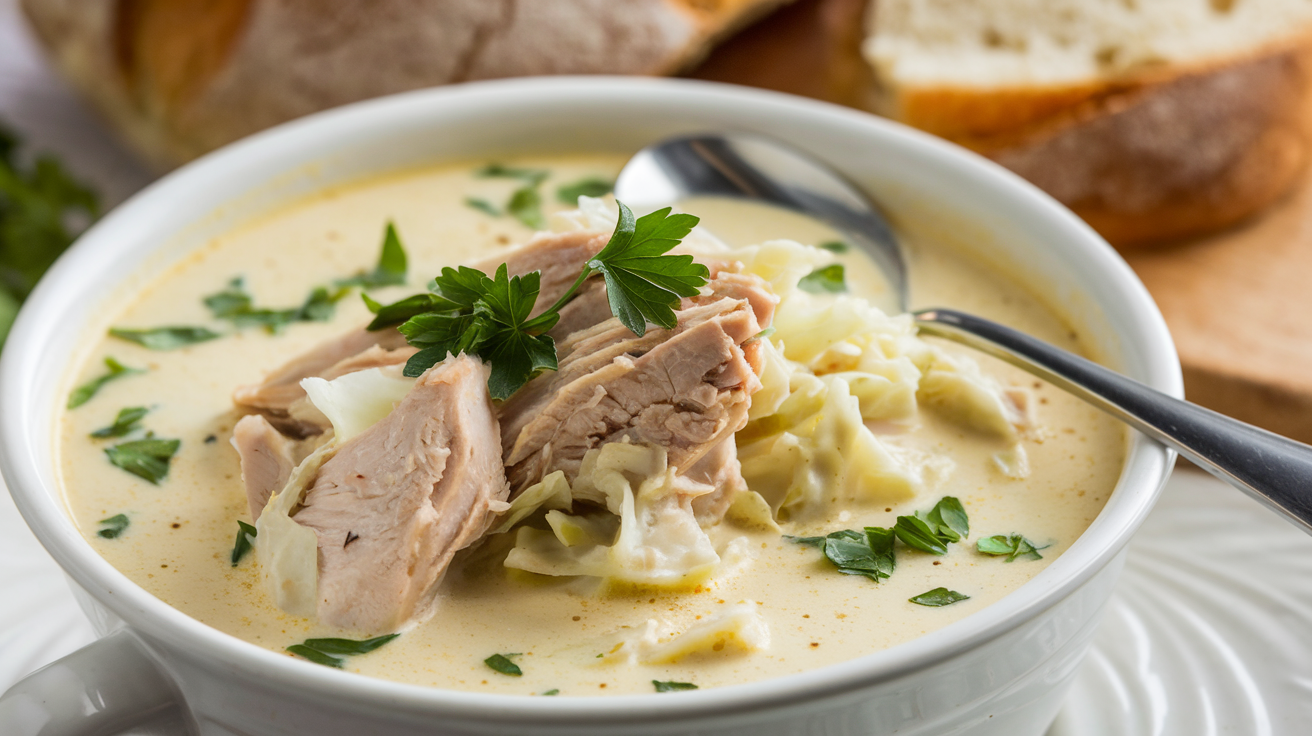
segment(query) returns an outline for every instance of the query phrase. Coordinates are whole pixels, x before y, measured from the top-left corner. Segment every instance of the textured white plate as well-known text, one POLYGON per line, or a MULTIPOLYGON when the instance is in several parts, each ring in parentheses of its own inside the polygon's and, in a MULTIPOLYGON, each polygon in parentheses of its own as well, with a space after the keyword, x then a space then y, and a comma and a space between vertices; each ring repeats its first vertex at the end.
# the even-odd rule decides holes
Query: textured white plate
MULTIPOLYGON (((1047 736, 1299 736, 1312 732, 1312 539, 1218 481, 1188 468, 1175 473, 1161 502, 1132 543, 1128 565, 1090 655, 1079 674, 1066 706, 1047 736)), ((0 692, 28 672, 89 642, 94 635, 74 602, 60 570, 29 533, 6 493, 0 493, 0 642, 0 692)))

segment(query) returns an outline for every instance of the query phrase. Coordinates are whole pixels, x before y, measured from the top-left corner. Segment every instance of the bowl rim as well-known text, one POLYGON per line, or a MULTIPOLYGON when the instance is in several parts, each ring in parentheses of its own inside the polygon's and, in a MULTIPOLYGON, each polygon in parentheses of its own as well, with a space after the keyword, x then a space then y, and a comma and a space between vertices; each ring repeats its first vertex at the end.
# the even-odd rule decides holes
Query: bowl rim
POLYGON ((83 539, 62 508, 62 493, 41 483, 35 448, 56 437, 35 437, 24 429, 37 412, 50 410, 52 397, 33 396, 27 389, 39 371, 43 332, 42 316, 68 297, 63 285, 129 237, 137 217, 183 193, 204 193, 207 182, 227 180, 269 155, 295 153, 310 163, 330 153, 322 142, 373 126, 380 130, 418 121, 440 128, 449 109, 470 109, 509 98, 526 109, 567 98, 639 104, 696 105, 741 109, 756 114, 801 115, 862 132, 872 139, 955 168, 962 176, 994 189, 1026 209, 1029 216, 1066 234, 1068 246, 1092 261, 1138 317, 1141 339, 1130 344, 1145 364, 1140 380, 1175 397, 1183 396, 1180 366, 1165 322, 1145 288, 1122 258, 1085 223, 1036 187, 988 160, 917 130, 855 110, 786 94, 717 83, 675 79, 565 76, 491 81, 414 91, 355 103, 289 122, 221 148, 155 181, 93 225, 55 265, 29 298, 12 329, 0 370, 0 468, 19 509, 34 533, 72 580, 139 634, 225 677, 295 689, 314 700, 385 706, 389 711, 504 723, 614 723, 728 715, 852 692, 929 668, 1014 629, 1054 606, 1113 560, 1149 511, 1171 471, 1175 453, 1134 433, 1120 480, 1095 523, 1050 566, 1005 598, 955 623, 894 647, 817 669, 744 684, 672 694, 656 699, 646 695, 546 698, 431 688, 346 673, 291 658, 216 630, 161 601, 114 568, 83 539))

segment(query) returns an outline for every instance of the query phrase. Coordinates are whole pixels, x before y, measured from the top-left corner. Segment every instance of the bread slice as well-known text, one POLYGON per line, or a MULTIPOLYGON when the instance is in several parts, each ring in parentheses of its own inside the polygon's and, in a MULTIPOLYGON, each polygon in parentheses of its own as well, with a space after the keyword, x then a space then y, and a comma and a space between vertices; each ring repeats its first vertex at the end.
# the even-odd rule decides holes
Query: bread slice
POLYGON ((864 52, 879 80, 874 104, 880 112, 979 151, 1026 177, 1075 210, 1118 246, 1161 242, 1228 227, 1266 206, 1294 186, 1312 151, 1312 4, 1303 0, 878 0, 869 16, 864 52))
POLYGON ((362 99, 429 86, 503 77, 548 74, 670 74, 697 61, 717 39, 787 0, 417 0, 21 0, 27 16, 63 72, 100 109, 131 144, 159 168, 169 168, 252 132, 316 111, 362 99))

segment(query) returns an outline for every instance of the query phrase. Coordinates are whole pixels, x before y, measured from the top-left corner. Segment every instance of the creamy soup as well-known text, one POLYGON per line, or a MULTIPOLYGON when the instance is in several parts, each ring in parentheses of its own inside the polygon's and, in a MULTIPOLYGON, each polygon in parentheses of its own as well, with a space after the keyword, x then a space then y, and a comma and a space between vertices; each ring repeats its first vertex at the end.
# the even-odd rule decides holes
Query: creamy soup
MULTIPOLYGON (((499 534, 459 554, 444 578, 432 616, 371 653, 342 657, 345 670, 433 687, 512 694, 586 696, 654 692, 653 680, 711 687, 764 679, 825 666, 903 643, 998 603, 1061 555, 1101 511, 1121 471, 1126 437, 1118 423, 1021 371, 953 345, 926 341, 940 355, 977 362, 989 386, 1004 392, 1026 417, 1015 433, 991 431, 929 406, 926 394, 908 419, 866 422, 877 444, 916 472, 915 493, 832 494, 801 514, 779 509, 783 479, 744 447, 769 432, 767 425, 751 423, 737 439, 745 465, 768 470, 745 473, 781 518, 778 531, 750 514, 733 514, 705 531, 722 560, 713 572, 674 586, 600 585, 586 578, 532 574, 503 565, 518 533, 499 534), (938 556, 896 542, 896 569, 884 580, 842 574, 819 547, 790 539, 868 527, 895 528, 897 516, 930 511, 945 496, 958 498, 969 518, 969 534, 938 556), (1041 550, 1014 559, 979 551, 981 538, 1020 534, 1041 550), (908 600, 941 587, 969 598, 929 607, 908 600), (503 654, 522 674, 507 674, 486 660, 503 654)), ((116 568, 166 603, 223 632, 279 653, 309 638, 370 636, 385 632, 344 631, 276 607, 254 553, 231 565, 238 520, 251 522, 237 454, 229 442, 235 422, 234 387, 260 382, 269 372, 320 342, 369 321, 370 315, 356 292, 339 299, 331 320, 294 322, 276 334, 217 321, 202 300, 241 276, 256 306, 295 307, 316 287, 374 267, 385 222, 393 221, 408 254, 409 285, 371 289, 369 296, 385 304, 414 293, 443 267, 488 259, 525 240, 533 230, 499 211, 523 180, 475 176, 476 163, 404 173, 329 190, 215 239, 169 269, 109 319, 116 327, 207 326, 224 337, 163 352, 100 334, 69 380, 70 389, 105 374, 104 358, 147 371, 106 382, 86 403, 62 414, 58 470, 71 514, 89 542, 116 568), (145 436, 181 440, 166 477, 155 485, 108 462, 105 448, 145 436), (146 407, 149 412, 120 438, 92 438, 126 407, 146 407), (128 523, 115 537, 107 520, 122 514, 128 523)), ((998 320, 1066 349, 1082 349, 1074 331, 1023 287, 936 242, 909 242, 910 268, 915 303, 960 308, 998 320)), ((746 204, 706 201, 681 206, 732 249, 782 237, 815 246, 840 239, 824 227, 795 215, 746 204)), ((613 180, 623 158, 575 156, 511 162, 551 173, 537 188, 548 213, 571 208, 555 196, 558 186, 589 178, 613 180)), ((884 290, 874 265, 859 252, 833 253, 851 294, 877 297, 884 290)), ((545 530, 540 512, 525 523, 545 530)))

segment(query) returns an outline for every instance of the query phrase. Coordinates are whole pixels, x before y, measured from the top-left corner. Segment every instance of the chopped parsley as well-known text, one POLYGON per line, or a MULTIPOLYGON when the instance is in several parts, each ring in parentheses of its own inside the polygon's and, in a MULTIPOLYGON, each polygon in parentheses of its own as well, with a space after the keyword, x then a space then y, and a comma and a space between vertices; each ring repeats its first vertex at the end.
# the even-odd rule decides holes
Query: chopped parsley
POLYGON ((253 541, 257 536, 257 529, 252 525, 238 519, 238 530, 230 558, 231 566, 236 567, 246 554, 250 552, 253 546, 253 541))
POLYGON ((847 291, 847 286, 845 282, 845 270, 843 264, 833 264, 814 270, 799 280, 797 286, 804 291, 817 294, 826 293, 842 293, 847 291))
POLYGON ((333 638, 308 639, 302 644, 291 645, 285 650, 315 663, 340 669, 345 665, 344 657, 366 654, 375 650, 398 637, 400 633, 394 633, 365 640, 357 640, 333 638))
POLYGON ((387 286, 404 285, 407 279, 408 260, 406 253, 392 221, 387 222, 382 245, 377 263, 374 269, 368 272, 363 271, 347 279, 338 280, 336 284, 343 287, 358 286, 365 289, 387 286))
POLYGON ((506 213, 512 216, 526 226, 535 230, 541 230, 546 228, 547 224, 546 218, 542 211, 542 204, 541 197, 536 186, 526 186, 518 189, 513 193, 506 206, 506 213))
POLYGON ((166 351, 219 338, 223 335, 203 327, 185 326, 167 326, 148 329, 111 328, 109 333, 112 337, 136 343, 151 350, 166 351))
POLYGON ((510 167, 497 163, 490 163, 475 171, 474 176, 481 178, 506 178, 517 179, 533 186, 541 184, 550 174, 549 170, 518 167, 510 167))
POLYGON ((21 166, 15 155, 18 144, 16 136, 0 127, 0 346, 4 342, 20 307, 45 272, 83 230, 99 213, 96 195, 69 175, 56 159, 46 155, 38 156, 31 166, 21 166))
POLYGON ((405 376, 418 376, 445 358, 463 352, 476 355, 492 366, 488 384, 493 399, 504 400, 543 370, 556 370, 557 358, 554 340, 547 333, 559 319, 559 310, 571 300, 587 278, 599 273, 605 279, 612 313, 637 336, 645 334, 647 322, 673 329, 677 321, 674 312, 682 297, 695 296, 710 272, 687 255, 667 255, 699 221, 694 215, 672 214, 669 207, 635 219, 631 209, 619 202, 620 217, 608 244, 586 264, 568 292, 542 314, 530 319, 540 290, 539 272, 510 277, 503 263, 492 276, 468 267, 446 268, 430 285, 430 293, 417 295, 390 305, 378 305, 370 330, 397 324, 411 345, 420 349, 405 365, 405 376))
POLYGON ((929 607, 941 607, 969 599, 971 597, 943 587, 939 587, 908 599, 910 602, 929 607))
POLYGON ((579 196, 601 197, 613 190, 614 182, 596 177, 588 177, 572 183, 559 186, 556 191, 558 201, 577 207, 579 196))
POLYGON ((1045 549, 1050 545, 1039 547, 1022 535, 1014 533, 1009 535, 996 535, 978 539, 977 544, 977 549, 980 553, 996 556, 1006 556, 1006 562, 1011 562, 1021 558, 1033 560, 1043 559, 1038 550, 1045 549))
POLYGON ((897 537, 907 545, 919 550, 937 555, 947 554, 947 544, 958 542, 969 534, 968 518, 959 500, 951 496, 945 496, 927 513, 917 512, 912 516, 898 516, 894 529, 897 537))
POLYGON ((560 691, 559 689, 552 689, 544 692, 540 693, 541 696, 554 696, 559 695, 560 691))
POLYGON ((252 298, 245 288, 244 279, 237 277, 231 279, 223 291, 204 297, 203 301, 215 318, 230 321, 236 328, 263 327, 271 333, 277 333, 294 322, 329 321, 334 314, 336 302, 347 293, 348 287, 340 287, 332 292, 323 286, 314 288, 300 306, 284 309, 255 308, 252 298))
POLYGON ((503 216, 504 212, 499 208, 488 200, 483 198, 470 197, 466 197, 464 203, 471 208, 495 218, 503 216))
POLYGON ((70 394, 67 404, 67 409, 74 409, 86 403, 107 383, 116 379, 130 375, 146 373, 145 370, 125 366, 112 357, 105 357, 104 362, 109 372, 93 379, 75 388, 70 394))
POLYGON ((484 664, 493 670, 499 673, 510 676, 522 676, 522 669, 510 660, 513 657, 521 656, 517 653, 510 653, 508 654, 494 654, 484 660, 484 664))
POLYGON ((97 535, 106 539, 116 539, 127 529, 130 524, 129 518, 124 514, 121 513, 116 515, 102 520, 98 523, 103 527, 97 531, 97 535))
POLYGON ((505 178, 517 180, 523 183, 511 195, 504 208, 499 208, 487 199, 468 197, 464 200, 466 205, 494 217, 509 215, 528 227, 538 231, 546 227, 546 218, 542 210, 542 198, 539 188, 550 174, 549 170, 517 167, 509 167, 496 163, 491 163, 475 171, 475 176, 482 178, 505 178))
POLYGON ((171 459, 177 452, 181 443, 178 439, 168 440, 149 438, 125 442, 106 448, 105 452, 112 464, 126 471, 157 485, 166 478, 169 472, 171 459))
POLYGON ((846 243, 841 241, 829 241, 827 242, 821 243, 816 247, 838 254, 845 254, 850 250, 850 246, 846 243))
POLYGON ((139 428, 140 421, 149 413, 149 409, 145 407, 130 407, 121 409, 111 425, 91 432, 90 436, 97 439, 121 437, 139 428))
POLYGON ((656 692, 660 693, 682 691, 695 690, 699 687, 692 683, 684 682, 651 680, 656 692))
POLYGON ((893 530, 877 527, 865 527, 863 532, 848 530, 837 531, 822 537, 784 537, 795 543, 818 547, 841 574, 863 576, 877 582, 890 577, 896 566, 893 544, 894 536, 893 530))

